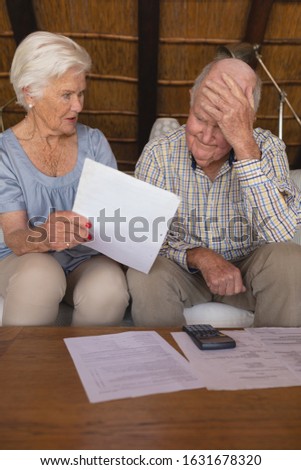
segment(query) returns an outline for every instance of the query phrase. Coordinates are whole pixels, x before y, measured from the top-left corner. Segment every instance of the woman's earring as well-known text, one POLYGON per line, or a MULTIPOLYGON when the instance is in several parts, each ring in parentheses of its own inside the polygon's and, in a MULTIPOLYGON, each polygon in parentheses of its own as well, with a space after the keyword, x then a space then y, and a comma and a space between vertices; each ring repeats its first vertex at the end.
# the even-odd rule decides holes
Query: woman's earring
POLYGON ((32 109, 33 108, 33 104, 31 103, 28 105, 29 109, 32 109))

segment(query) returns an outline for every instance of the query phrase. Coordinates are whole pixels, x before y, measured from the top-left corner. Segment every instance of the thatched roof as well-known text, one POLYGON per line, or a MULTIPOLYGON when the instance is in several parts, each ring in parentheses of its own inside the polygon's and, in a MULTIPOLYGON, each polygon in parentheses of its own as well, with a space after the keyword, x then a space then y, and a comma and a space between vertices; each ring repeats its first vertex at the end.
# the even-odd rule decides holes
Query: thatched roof
MULTIPOLYGON (((32 30, 45 30, 62 33, 73 38, 85 47, 92 57, 94 65, 89 81, 89 88, 81 121, 104 131, 118 160, 120 169, 132 170, 149 133, 151 125, 156 117, 175 116, 182 124, 188 115, 189 91, 194 79, 205 64, 214 58, 219 47, 247 42, 252 46, 258 43, 260 56, 270 72, 286 95, 296 113, 301 116, 301 1, 279 0, 61 0, 0 0, 0 108, 14 97, 9 81, 9 69, 17 43, 32 30)), ((257 63, 256 69, 263 80, 263 94, 256 125, 270 129, 278 135, 278 118, 279 94, 261 66, 257 63)), ((286 144, 291 167, 301 167, 301 129, 288 106, 284 105, 283 139, 286 144)), ((3 110, 3 120, 6 128, 21 119, 23 111, 12 102, 3 110)))

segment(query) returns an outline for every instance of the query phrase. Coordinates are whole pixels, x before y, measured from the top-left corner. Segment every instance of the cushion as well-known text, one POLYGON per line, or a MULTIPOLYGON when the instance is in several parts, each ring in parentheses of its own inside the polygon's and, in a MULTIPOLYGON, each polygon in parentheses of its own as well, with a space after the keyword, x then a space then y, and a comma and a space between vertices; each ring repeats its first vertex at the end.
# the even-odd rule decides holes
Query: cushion
POLYGON ((228 305, 216 302, 210 302, 202 304, 196 305, 192 307, 184 309, 184 314, 187 324, 210 324, 215 327, 220 328, 246 328, 252 326, 254 319, 254 315, 252 312, 228 305))
POLYGON ((161 137, 163 135, 167 133, 177 129, 180 125, 178 121, 174 118, 157 118, 155 122, 152 127, 150 134, 149 139, 150 140, 161 137))

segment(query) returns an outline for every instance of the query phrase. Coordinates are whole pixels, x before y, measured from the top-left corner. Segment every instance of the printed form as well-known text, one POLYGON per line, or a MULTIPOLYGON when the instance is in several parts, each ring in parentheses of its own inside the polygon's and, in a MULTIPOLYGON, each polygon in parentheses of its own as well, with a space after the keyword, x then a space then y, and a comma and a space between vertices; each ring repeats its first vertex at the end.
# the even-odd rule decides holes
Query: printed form
POLYGON ((206 388, 214 390, 231 390, 299 386, 301 385, 301 328, 252 328, 242 331, 223 331, 235 339, 237 346, 233 349, 207 351, 199 350, 186 333, 172 333, 172 335, 184 353, 194 370, 204 382, 206 388))
POLYGON ((253 334, 257 338, 266 346, 277 355, 278 359, 288 366, 291 370, 301 378, 301 328, 259 328, 255 329, 248 329, 249 333, 253 334))
POLYGON ((152 394, 171 392, 204 387, 204 383, 197 376, 185 358, 171 346, 157 333, 153 331, 130 331, 121 333, 96 336, 69 338, 64 339, 66 345, 72 358, 90 402, 94 403, 123 398, 134 397, 152 394))

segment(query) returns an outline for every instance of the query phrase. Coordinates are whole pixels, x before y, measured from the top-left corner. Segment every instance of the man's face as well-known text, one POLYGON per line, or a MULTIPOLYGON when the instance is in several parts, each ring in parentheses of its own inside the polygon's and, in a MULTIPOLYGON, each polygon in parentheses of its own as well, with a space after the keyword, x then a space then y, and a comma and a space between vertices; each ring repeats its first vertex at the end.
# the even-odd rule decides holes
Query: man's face
POLYGON ((201 84, 198 90, 196 90, 193 102, 191 106, 186 126, 186 138, 188 147, 199 166, 204 168, 219 160, 227 159, 231 146, 226 139, 219 126, 212 116, 208 115, 204 108, 204 104, 206 100, 208 105, 208 100, 202 92, 208 81, 214 82, 221 88, 221 97, 224 89, 228 87, 221 76, 224 71, 229 74, 241 89, 244 94, 251 85, 255 86, 255 77, 249 70, 249 66, 247 69, 235 59, 230 59, 221 62, 215 65, 201 84))
POLYGON ((201 167, 207 167, 214 162, 222 159, 227 156, 231 148, 231 147, 226 140, 216 122, 213 121, 202 109, 202 108, 198 92, 191 107, 186 125, 186 139, 188 147, 196 162, 201 167))

